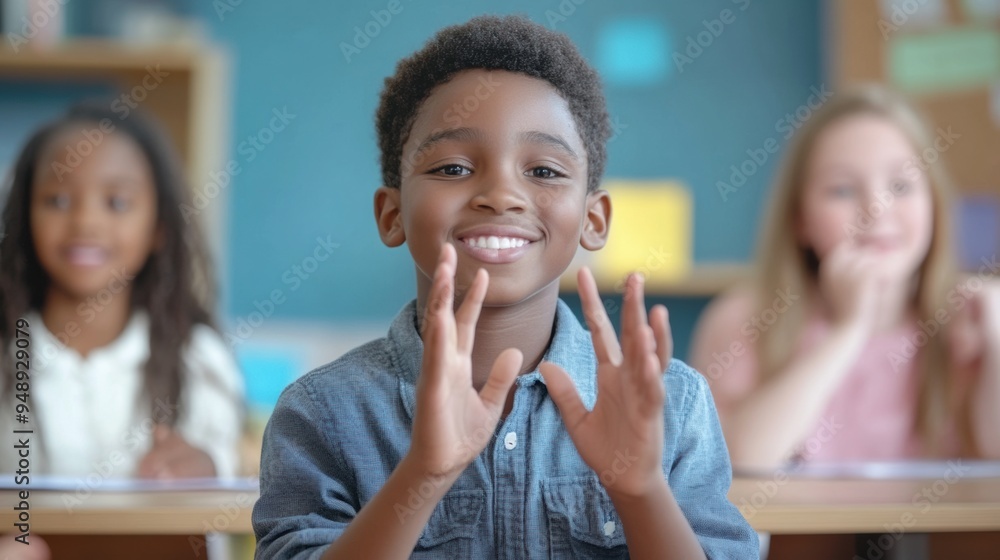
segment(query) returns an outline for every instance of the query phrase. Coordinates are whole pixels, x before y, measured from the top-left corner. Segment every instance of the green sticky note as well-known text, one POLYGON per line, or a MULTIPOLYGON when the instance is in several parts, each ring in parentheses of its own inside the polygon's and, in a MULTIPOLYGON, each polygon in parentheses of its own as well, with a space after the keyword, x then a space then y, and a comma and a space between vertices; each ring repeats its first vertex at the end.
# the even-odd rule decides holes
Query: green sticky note
POLYGON ((888 66, 890 78, 894 85, 904 91, 912 93, 928 93, 947 92, 972 89, 986 86, 1000 78, 1000 32, 987 28, 955 28, 945 31, 932 33, 905 35, 900 34, 891 41, 888 51, 888 66))

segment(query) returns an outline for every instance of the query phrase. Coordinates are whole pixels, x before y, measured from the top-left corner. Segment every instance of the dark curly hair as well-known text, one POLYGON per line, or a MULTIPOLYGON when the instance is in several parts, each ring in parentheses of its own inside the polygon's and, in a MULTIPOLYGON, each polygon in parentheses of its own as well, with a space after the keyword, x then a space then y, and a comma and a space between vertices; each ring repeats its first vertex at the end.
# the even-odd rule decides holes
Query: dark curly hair
POLYGON ((145 310, 149 317, 150 355, 144 367, 145 393, 154 409, 167 414, 160 421, 174 425, 185 404, 182 400, 182 387, 185 376, 182 351, 196 325, 203 324, 214 328, 215 282, 197 222, 186 223, 181 209, 186 203, 190 208, 189 193, 182 168, 170 144, 157 124, 135 111, 123 117, 111 110, 109 102, 87 101, 74 106, 65 114, 37 130, 27 141, 14 165, 2 211, 2 237, 0 244, 0 371, 0 393, 13 400, 14 375, 12 350, 17 321, 31 310, 41 311, 51 280, 38 259, 31 231, 31 195, 40 168, 47 164, 41 157, 63 132, 86 125, 108 122, 114 124, 114 134, 123 134, 135 142, 149 161, 156 190, 158 223, 164 234, 163 246, 151 254, 133 281, 130 308, 145 310))
POLYGON ((549 82, 566 100, 587 153, 588 171, 588 191, 596 191, 602 176, 606 159, 606 143, 610 133, 609 119, 598 73, 586 61, 566 35, 545 28, 521 16, 479 16, 466 23, 442 29, 420 50, 399 62, 394 75, 386 79, 376 116, 376 128, 381 156, 382 179, 385 186, 399 188, 401 180, 402 152, 420 107, 436 87, 448 81, 458 72, 471 69, 501 70, 523 74, 549 82))

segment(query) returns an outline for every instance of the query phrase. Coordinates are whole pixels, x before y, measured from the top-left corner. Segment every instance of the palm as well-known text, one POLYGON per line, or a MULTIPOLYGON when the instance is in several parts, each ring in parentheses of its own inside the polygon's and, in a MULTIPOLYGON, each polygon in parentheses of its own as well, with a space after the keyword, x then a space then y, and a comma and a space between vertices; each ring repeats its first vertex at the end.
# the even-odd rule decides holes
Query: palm
POLYGON ((640 282, 637 278, 630 280, 623 310, 621 344, 617 341, 589 270, 583 269, 580 274, 580 293, 598 361, 597 374, 598 395, 592 411, 586 410, 567 373, 555 364, 545 364, 541 368, 572 439, 583 460, 597 473, 605 486, 627 495, 641 495, 656 479, 662 479, 663 415, 665 392, 662 375, 672 352, 666 309, 660 306, 653 309, 651 321, 647 323, 640 282))
POLYGON ((455 256, 454 248, 446 244, 431 288, 423 325, 424 351, 422 368, 417 390, 417 403, 412 436, 411 453, 415 453, 426 471, 435 475, 447 475, 462 469, 479 454, 488 442, 499 419, 507 393, 521 366, 522 356, 518 350, 508 349, 497 358, 485 386, 478 393, 472 385, 472 351, 476 324, 488 284, 488 276, 484 270, 479 271, 458 311, 453 311, 455 256))

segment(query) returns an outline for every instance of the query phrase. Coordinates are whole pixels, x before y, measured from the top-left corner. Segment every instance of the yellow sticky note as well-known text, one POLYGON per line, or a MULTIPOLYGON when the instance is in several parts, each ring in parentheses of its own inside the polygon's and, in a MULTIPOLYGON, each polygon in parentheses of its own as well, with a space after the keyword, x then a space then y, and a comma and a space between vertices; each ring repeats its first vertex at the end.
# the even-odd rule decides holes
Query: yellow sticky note
POLYGON ((692 262, 692 225, 693 205, 691 193, 681 182, 669 180, 613 180, 605 181, 604 188, 611 194, 612 218, 608 242, 605 248, 593 254, 592 264, 597 278, 621 288, 621 280, 630 272, 637 271, 644 274, 649 284, 667 283, 684 277, 689 272, 692 262))

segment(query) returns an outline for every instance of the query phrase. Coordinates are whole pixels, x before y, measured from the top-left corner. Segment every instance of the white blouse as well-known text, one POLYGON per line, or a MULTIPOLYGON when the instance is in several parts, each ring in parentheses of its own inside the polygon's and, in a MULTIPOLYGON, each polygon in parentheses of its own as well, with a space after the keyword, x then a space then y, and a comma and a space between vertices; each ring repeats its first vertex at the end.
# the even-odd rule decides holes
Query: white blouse
MULTIPOLYGON (((159 403, 151 408, 144 390, 143 366, 149 355, 149 322, 145 312, 135 312, 121 335, 106 346, 93 350, 86 358, 63 344, 45 328, 40 316, 34 312, 27 315, 30 337, 30 427, 30 467, 32 474, 41 474, 84 477, 90 483, 106 478, 134 477, 138 464, 151 447, 153 429, 157 418, 176 408, 177 403, 159 403)), ((188 443, 206 452, 212 459, 219 477, 231 477, 237 474, 243 411, 243 382, 234 358, 216 331, 203 325, 194 328, 183 358, 187 375, 182 384, 183 404, 175 428, 188 443)), ((17 471, 18 459, 14 446, 21 435, 12 431, 26 427, 16 422, 11 400, 0 384, 0 473, 17 471)))

